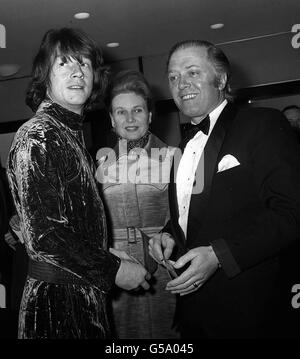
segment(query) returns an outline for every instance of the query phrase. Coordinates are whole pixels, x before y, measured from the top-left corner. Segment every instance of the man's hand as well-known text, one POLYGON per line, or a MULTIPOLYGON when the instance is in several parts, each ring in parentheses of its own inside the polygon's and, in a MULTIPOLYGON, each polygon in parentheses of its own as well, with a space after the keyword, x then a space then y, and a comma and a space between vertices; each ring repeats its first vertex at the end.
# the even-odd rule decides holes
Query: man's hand
POLYGON ((174 268, 178 269, 182 267, 187 263, 190 262, 190 266, 178 277, 168 283, 166 289, 171 292, 175 294, 185 295, 191 293, 195 291, 205 283, 214 273, 218 267, 218 260, 211 246, 207 246, 205 247, 198 247, 190 250, 184 255, 177 260, 174 264, 174 268))
POLYGON ((117 256, 121 259, 121 264, 117 273, 115 280, 115 284, 121 288, 125 290, 133 290, 141 287, 147 290, 151 287, 150 286, 147 281, 152 277, 143 266, 134 258, 130 256, 124 251, 117 250, 110 247, 109 251, 113 254, 117 256))
POLYGON ((153 236, 149 241, 149 253, 154 260, 160 264, 164 264, 164 260, 169 258, 171 256, 173 249, 175 245, 175 241, 174 240, 169 233, 158 233, 153 236))

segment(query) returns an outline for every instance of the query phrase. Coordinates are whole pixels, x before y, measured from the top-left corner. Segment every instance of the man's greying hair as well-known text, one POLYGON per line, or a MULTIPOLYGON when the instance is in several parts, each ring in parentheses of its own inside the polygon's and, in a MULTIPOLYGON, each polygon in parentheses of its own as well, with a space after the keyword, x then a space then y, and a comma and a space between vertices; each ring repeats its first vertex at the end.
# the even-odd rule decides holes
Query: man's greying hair
POLYGON ((299 110, 300 112, 300 107, 296 105, 288 105, 290 106, 285 106, 287 107, 283 108, 282 112, 284 112, 290 110, 299 110))
POLYGON ((105 104, 109 112, 111 112, 111 105, 113 98, 120 94, 125 93, 134 93, 142 97, 145 101, 149 112, 153 111, 153 100, 151 90, 149 84, 143 75, 143 74, 138 71, 134 70, 123 70, 118 72, 114 75, 110 81, 105 98, 105 104))
POLYGON ((47 90, 50 85, 50 73, 54 62, 57 55, 67 58, 75 58, 77 61, 82 62, 82 57, 86 57, 91 61, 93 70, 93 89, 91 95, 85 105, 83 110, 89 110, 102 96, 107 85, 108 69, 104 64, 101 50, 93 40, 88 37, 85 33, 78 29, 68 28, 63 28, 56 30, 51 30, 47 31, 43 38, 38 52, 33 62, 32 75, 32 79, 29 85, 26 96, 26 104, 34 111, 36 111, 41 102, 45 99, 47 90))
POLYGON ((217 47, 213 44, 207 41, 201 40, 185 40, 175 44, 170 50, 168 55, 167 62, 167 69, 168 69, 171 56, 178 50, 187 48, 196 47, 205 48, 207 52, 207 57, 210 62, 213 66, 215 70, 216 74, 216 81, 217 79, 216 87, 218 86, 220 79, 220 74, 225 74, 227 78, 226 84, 224 90, 226 97, 231 97, 230 92, 229 84, 229 80, 231 73, 231 68, 230 63, 227 57, 221 49, 217 47))

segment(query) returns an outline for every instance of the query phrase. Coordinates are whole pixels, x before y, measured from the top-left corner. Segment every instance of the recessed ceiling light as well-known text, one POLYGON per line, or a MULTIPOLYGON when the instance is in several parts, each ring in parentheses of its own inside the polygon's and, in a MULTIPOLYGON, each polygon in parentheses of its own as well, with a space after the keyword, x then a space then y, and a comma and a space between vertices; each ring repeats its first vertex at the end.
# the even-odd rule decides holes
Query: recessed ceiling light
POLYGON ((112 48, 118 47, 121 45, 117 42, 110 42, 112 43, 107 43, 106 46, 112 48))
POLYGON ((11 76, 14 75, 20 70, 21 66, 17 64, 2 64, 4 65, 0 65, 0 76, 5 77, 11 76))
POLYGON ((79 13, 76 13, 74 16, 74 18, 79 19, 81 20, 86 19, 90 17, 90 14, 87 12, 83 12, 79 13))
POLYGON ((210 25, 210 28, 213 29, 219 29, 224 27, 224 24, 222 23, 218 23, 210 25))

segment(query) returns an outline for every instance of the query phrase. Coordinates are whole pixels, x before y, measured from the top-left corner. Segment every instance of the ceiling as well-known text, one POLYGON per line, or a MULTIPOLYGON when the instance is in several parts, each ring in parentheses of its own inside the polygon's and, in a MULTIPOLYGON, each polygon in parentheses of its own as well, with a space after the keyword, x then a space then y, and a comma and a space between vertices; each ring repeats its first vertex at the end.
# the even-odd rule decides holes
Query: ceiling
POLYGON ((20 64, 20 70, 13 77, 29 76, 31 67, 32 59, 37 50, 43 35, 49 28, 70 27, 82 28, 103 47, 106 60, 110 62, 133 58, 141 56, 146 57, 168 53, 168 49, 176 42, 183 39, 200 38, 219 44, 240 42, 255 37, 279 36, 284 33, 290 33, 293 24, 300 22, 300 0, 295 0, 71 0, 0 0, 0 24, 4 25, 6 30, 6 48, 0 49, 0 65, 7 64, 20 64), (78 12, 89 12, 91 17, 86 20, 77 20, 72 16, 78 12), (210 25, 216 23, 224 23, 224 28, 217 30, 211 30, 210 25), (111 49, 106 47, 107 42, 120 42, 120 47, 111 49))
MULTIPOLYGON (((32 113, 25 103, 25 93, 30 77, 32 61, 37 51, 44 33, 51 28, 72 27, 81 28, 97 41, 103 49, 106 62, 122 68, 130 67, 136 68, 138 63, 143 63, 144 73, 154 90, 157 99, 169 99, 170 95, 165 76, 165 60, 167 52, 174 43, 186 39, 204 39, 219 45, 229 57, 233 70, 231 81, 232 88, 249 90, 268 87, 259 85, 272 84, 280 86, 292 84, 300 94, 300 49, 296 50, 290 45, 294 34, 290 32, 294 24, 300 23, 300 0, 0 0, 0 66, 15 64, 20 67, 18 72, 10 76, 0 76, 0 155, 4 164, 13 137, 13 133, 23 120, 31 117, 32 113), (76 20, 73 15, 79 12, 90 12, 90 17, 86 20, 76 20), (6 47, 2 48, 1 30, 5 27, 6 34, 6 47), (109 42, 120 42, 120 47, 111 49, 105 46, 109 42), (223 29, 213 30, 209 26, 218 23, 224 23, 223 29)), ((300 101, 300 95, 293 100, 286 97, 286 101, 300 101)), ((285 106, 276 101, 276 106, 285 106)))

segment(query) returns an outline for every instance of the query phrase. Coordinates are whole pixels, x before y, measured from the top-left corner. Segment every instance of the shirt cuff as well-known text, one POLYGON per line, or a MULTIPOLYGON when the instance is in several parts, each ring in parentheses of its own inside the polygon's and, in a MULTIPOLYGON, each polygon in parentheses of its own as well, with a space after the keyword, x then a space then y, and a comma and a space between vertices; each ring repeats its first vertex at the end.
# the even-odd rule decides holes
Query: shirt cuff
POLYGON ((225 240, 221 238, 211 242, 211 245, 219 261, 222 268, 225 272, 226 274, 229 278, 233 277, 237 275, 241 272, 241 269, 232 255, 230 250, 225 240))

